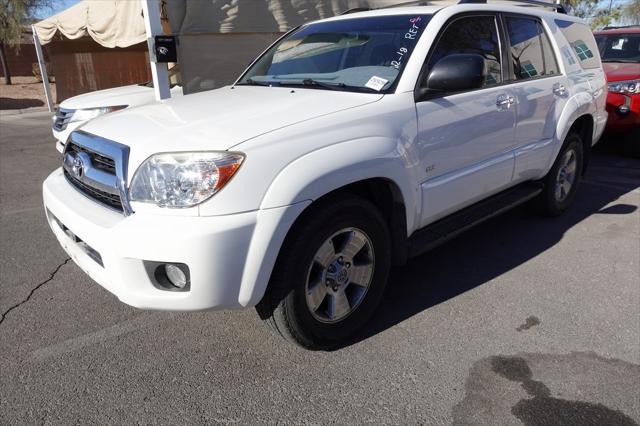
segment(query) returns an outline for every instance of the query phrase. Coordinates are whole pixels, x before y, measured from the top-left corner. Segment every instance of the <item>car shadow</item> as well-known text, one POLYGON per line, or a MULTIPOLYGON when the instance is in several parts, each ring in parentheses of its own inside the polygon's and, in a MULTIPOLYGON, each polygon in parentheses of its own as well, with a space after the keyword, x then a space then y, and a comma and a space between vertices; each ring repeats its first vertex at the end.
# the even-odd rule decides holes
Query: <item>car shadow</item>
POLYGON ((533 213, 530 205, 524 205, 484 223, 453 240, 423 255, 413 259, 405 266, 392 269, 385 296, 374 317, 361 332, 352 339, 334 350, 352 345, 375 335, 421 312, 467 292, 521 265, 558 243, 569 229, 594 214, 610 214, 623 215, 636 213, 638 206, 621 203, 610 205, 622 196, 640 186, 640 160, 614 156, 606 150, 595 149, 586 175, 577 195, 573 206, 562 216, 555 218, 540 217, 533 213))
POLYGON ((20 99, 12 98, 0 97, 0 110, 5 110, 22 109, 34 107, 43 106, 44 102, 39 99, 32 99, 26 98, 20 99))

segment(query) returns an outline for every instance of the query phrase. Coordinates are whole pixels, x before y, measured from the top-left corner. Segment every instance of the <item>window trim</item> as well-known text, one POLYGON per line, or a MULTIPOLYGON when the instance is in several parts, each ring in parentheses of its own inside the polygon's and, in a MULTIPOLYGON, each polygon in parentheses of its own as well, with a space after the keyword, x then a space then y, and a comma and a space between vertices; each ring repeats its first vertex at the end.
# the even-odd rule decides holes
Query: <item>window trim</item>
MULTIPOLYGON (((558 77, 563 75, 561 68, 560 68, 557 56, 552 44, 553 42, 546 29, 540 17, 525 14, 506 12, 500 13, 500 18, 503 22, 504 35, 505 39, 505 53, 507 58, 509 71, 509 79, 504 83, 508 84, 512 84, 558 77), (510 56, 511 48, 511 42, 508 34, 507 19, 509 17, 532 20, 536 22, 538 27, 543 31, 551 45, 552 55, 555 61, 556 68, 558 72, 555 74, 545 74, 527 78, 525 79, 518 79, 515 74, 515 70, 510 56)), ((547 68, 546 65, 544 44, 543 46, 540 33, 539 38, 542 55, 543 66, 546 72, 547 68)))
POLYGON ((509 83, 505 79, 509 71, 506 67, 505 58, 505 44, 503 39, 504 31, 503 25, 499 17, 499 12, 495 11, 474 11, 472 12, 465 12, 457 14, 448 19, 440 29, 429 49, 429 51, 423 63, 414 87, 414 101, 418 103, 458 94, 470 93, 482 90, 494 89, 509 83), (428 71, 428 64, 435 50, 443 35, 453 23, 461 19, 472 17, 493 17, 496 28, 496 33, 498 37, 498 45, 501 63, 501 69, 502 81, 496 85, 465 91, 439 93, 425 96, 420 96, 421 83, 425 77, 428 71))

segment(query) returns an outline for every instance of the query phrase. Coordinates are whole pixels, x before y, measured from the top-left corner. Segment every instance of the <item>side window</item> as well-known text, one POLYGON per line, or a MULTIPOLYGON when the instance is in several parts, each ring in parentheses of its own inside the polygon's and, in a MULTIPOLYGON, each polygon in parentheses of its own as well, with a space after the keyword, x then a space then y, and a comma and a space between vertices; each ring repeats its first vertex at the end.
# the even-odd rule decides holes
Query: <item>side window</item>
POLYGON ((558 74, 558 69, 554 54, 547 36, 539 22, 535 19, 519 17, 507 17, 506 20, 508 36, 511 45, 509 54, 512 62, 515 75, 517 80, 522 80, 530 78, 548 75, 558 74))
POLYGON ((466 17, 455 20, 447 27, 439 39, 429 58, 428 69, 432 68, 439 60, 451 54, 472 53, 478 54, 484 57, 487 73, 484 86, 488 87, 502 82, 502 77, 500 55, 500 47, 496 21, 494 16, 479 16, 475 17, 466 17))
POLYGON ((579 61, 579 62, 584 69, 597 68, 601 67, 598 53, 598 49, 594 37, 589 29, 586 25, 576 22, 561 20, 554 20, 567 40, 579 61))

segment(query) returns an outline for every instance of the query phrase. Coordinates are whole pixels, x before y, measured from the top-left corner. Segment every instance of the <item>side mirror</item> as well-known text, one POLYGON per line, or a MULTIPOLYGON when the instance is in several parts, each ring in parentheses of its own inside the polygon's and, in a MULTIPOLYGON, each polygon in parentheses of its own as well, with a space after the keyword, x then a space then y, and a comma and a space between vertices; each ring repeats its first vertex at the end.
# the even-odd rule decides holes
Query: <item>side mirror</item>
POLYGON ((437 93, 448 93, 464 91, 480 88, 484 83, 486 75, 485 62, 484 58, 480 55, 476 54, 451 54, 438 61, 432 68, 427 77, 426 82, 420 89, 420 97, 437 93))

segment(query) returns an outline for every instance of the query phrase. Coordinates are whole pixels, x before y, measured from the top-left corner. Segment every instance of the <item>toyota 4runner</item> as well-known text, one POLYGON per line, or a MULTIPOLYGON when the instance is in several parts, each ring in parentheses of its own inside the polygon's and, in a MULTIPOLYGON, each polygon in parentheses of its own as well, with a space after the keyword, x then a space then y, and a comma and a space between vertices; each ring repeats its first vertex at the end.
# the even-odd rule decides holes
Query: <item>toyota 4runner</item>
POLYGON ((541 8, 477 3, 445 6, 400 7, 356 12, 303 25, 289 32, 258 57, 232 86, 103 115, 72 132, 64 148, 63 163, 43 184, 44 205, 50 226, 63 248, 91 278, 127 304, 146 309, 186 311, 254 307, 276 333, 306 348, 327 348, 350 337, 369 320, 383 296, 389 270, 485 219, 529 200, 547 215, 559 215, 572 204, 592 148, 605 127, 607 87, 594 37, 581 19, 541 8))

